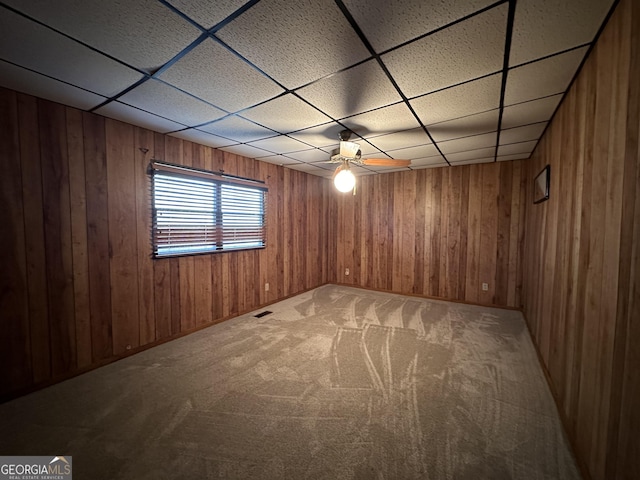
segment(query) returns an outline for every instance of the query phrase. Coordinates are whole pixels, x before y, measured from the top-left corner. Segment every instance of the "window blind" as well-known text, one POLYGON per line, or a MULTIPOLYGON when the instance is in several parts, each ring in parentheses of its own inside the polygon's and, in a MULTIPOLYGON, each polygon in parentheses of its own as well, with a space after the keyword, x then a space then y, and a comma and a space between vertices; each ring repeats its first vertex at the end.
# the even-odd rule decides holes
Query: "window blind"
POLYGON ((152 162, 153 219, 152 230, 153 256, 160 257, 199 254, 238 249, 261 248, 266 245, 265 234, 265 210, 267 188, 261 182, 156 162, 152 162))

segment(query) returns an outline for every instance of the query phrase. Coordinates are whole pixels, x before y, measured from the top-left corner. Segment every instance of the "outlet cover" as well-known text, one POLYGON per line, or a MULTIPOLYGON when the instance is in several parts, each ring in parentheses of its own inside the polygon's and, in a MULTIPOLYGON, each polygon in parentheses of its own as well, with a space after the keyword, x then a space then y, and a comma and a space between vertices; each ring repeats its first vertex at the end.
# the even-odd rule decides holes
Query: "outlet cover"
POLYGON ((269 291, 270 286, 269 283, 265 283, 265 288, 264 286, 265 292, 269 291))
POLYGON ((482 290, 484 291, 488 291, 488 283, 482 283, 482 290))
POLYGON ((350 271, 349 268, 345 268, 345 274, 346 276, 350 275, 350 271))

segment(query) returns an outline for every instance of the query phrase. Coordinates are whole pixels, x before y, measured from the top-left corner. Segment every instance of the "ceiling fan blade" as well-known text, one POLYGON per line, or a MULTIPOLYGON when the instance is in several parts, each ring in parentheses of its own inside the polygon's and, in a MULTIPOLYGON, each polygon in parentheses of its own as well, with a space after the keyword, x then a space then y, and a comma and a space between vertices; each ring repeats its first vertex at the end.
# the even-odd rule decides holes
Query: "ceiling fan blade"
POLYGON ((396 166, 400 167, 409 166, 412 162, 409 160, 383 159, 374 159, 370 158, 362 160, 362 164, 366 165, 375 166, 396 166))

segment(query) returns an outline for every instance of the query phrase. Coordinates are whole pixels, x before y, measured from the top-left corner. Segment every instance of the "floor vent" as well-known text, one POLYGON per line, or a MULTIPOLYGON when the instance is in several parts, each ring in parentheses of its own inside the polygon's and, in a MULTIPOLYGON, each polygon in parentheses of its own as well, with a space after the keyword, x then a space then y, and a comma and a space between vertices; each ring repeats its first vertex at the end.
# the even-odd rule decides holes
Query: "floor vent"
POLYGON ((274 312, 268 311, 264 311, 260 313, 259 313, 253 316, 256 318, 260 318, 272 313, 274 312))

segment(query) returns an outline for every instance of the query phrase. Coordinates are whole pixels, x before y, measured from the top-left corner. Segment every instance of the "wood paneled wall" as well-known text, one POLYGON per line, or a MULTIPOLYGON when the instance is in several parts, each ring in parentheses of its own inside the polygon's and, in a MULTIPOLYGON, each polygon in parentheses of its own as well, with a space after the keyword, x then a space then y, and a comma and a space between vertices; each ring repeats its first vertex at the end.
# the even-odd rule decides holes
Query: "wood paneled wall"
POLYGON ((593 480, 636 479, 640 478, 640 294, 640 159, 638 153, 640 125, 640 4, 634 0, 621 0, 618 6, 532 157, 526 164, 528 190, 525 246, 523 298, 526 316, 543 362, 548 371, 555 395, 579 460, 593 480), (533 177, 547 164, 551 165, 551 199, 539 205, 531 205, 533 177))
POLYGON ((523 162, 517 161, 420 170, 359 177, 356 195, 346 194, 340 196, 338 202, 337 282, 400 293, 432 296, 475 303, 519 307, 522 281, 522 270, 518 261, 521 254, 523 239, 524 205, 523 162), (482 283, 488 283, 488 291, 482 291, 482 283), (350 275, 344 275, 348 267, 350 275))
POLYGON ((0 281, 0 398, 84 370, 139 349, 322 284, 334 275, 335 235, 330 219, 336 207, 332 185, 328 180, 263 162, 259 162, 0 88, 0 158, 2 162, 1 188, 0 281), (152 260, 150 244, 150 182, 146 168, 151 158, 264 180, 269 188, 266 249, 167 259, 152 260), (265 293, 264 284, 268 282, 271 289, 265 293))

